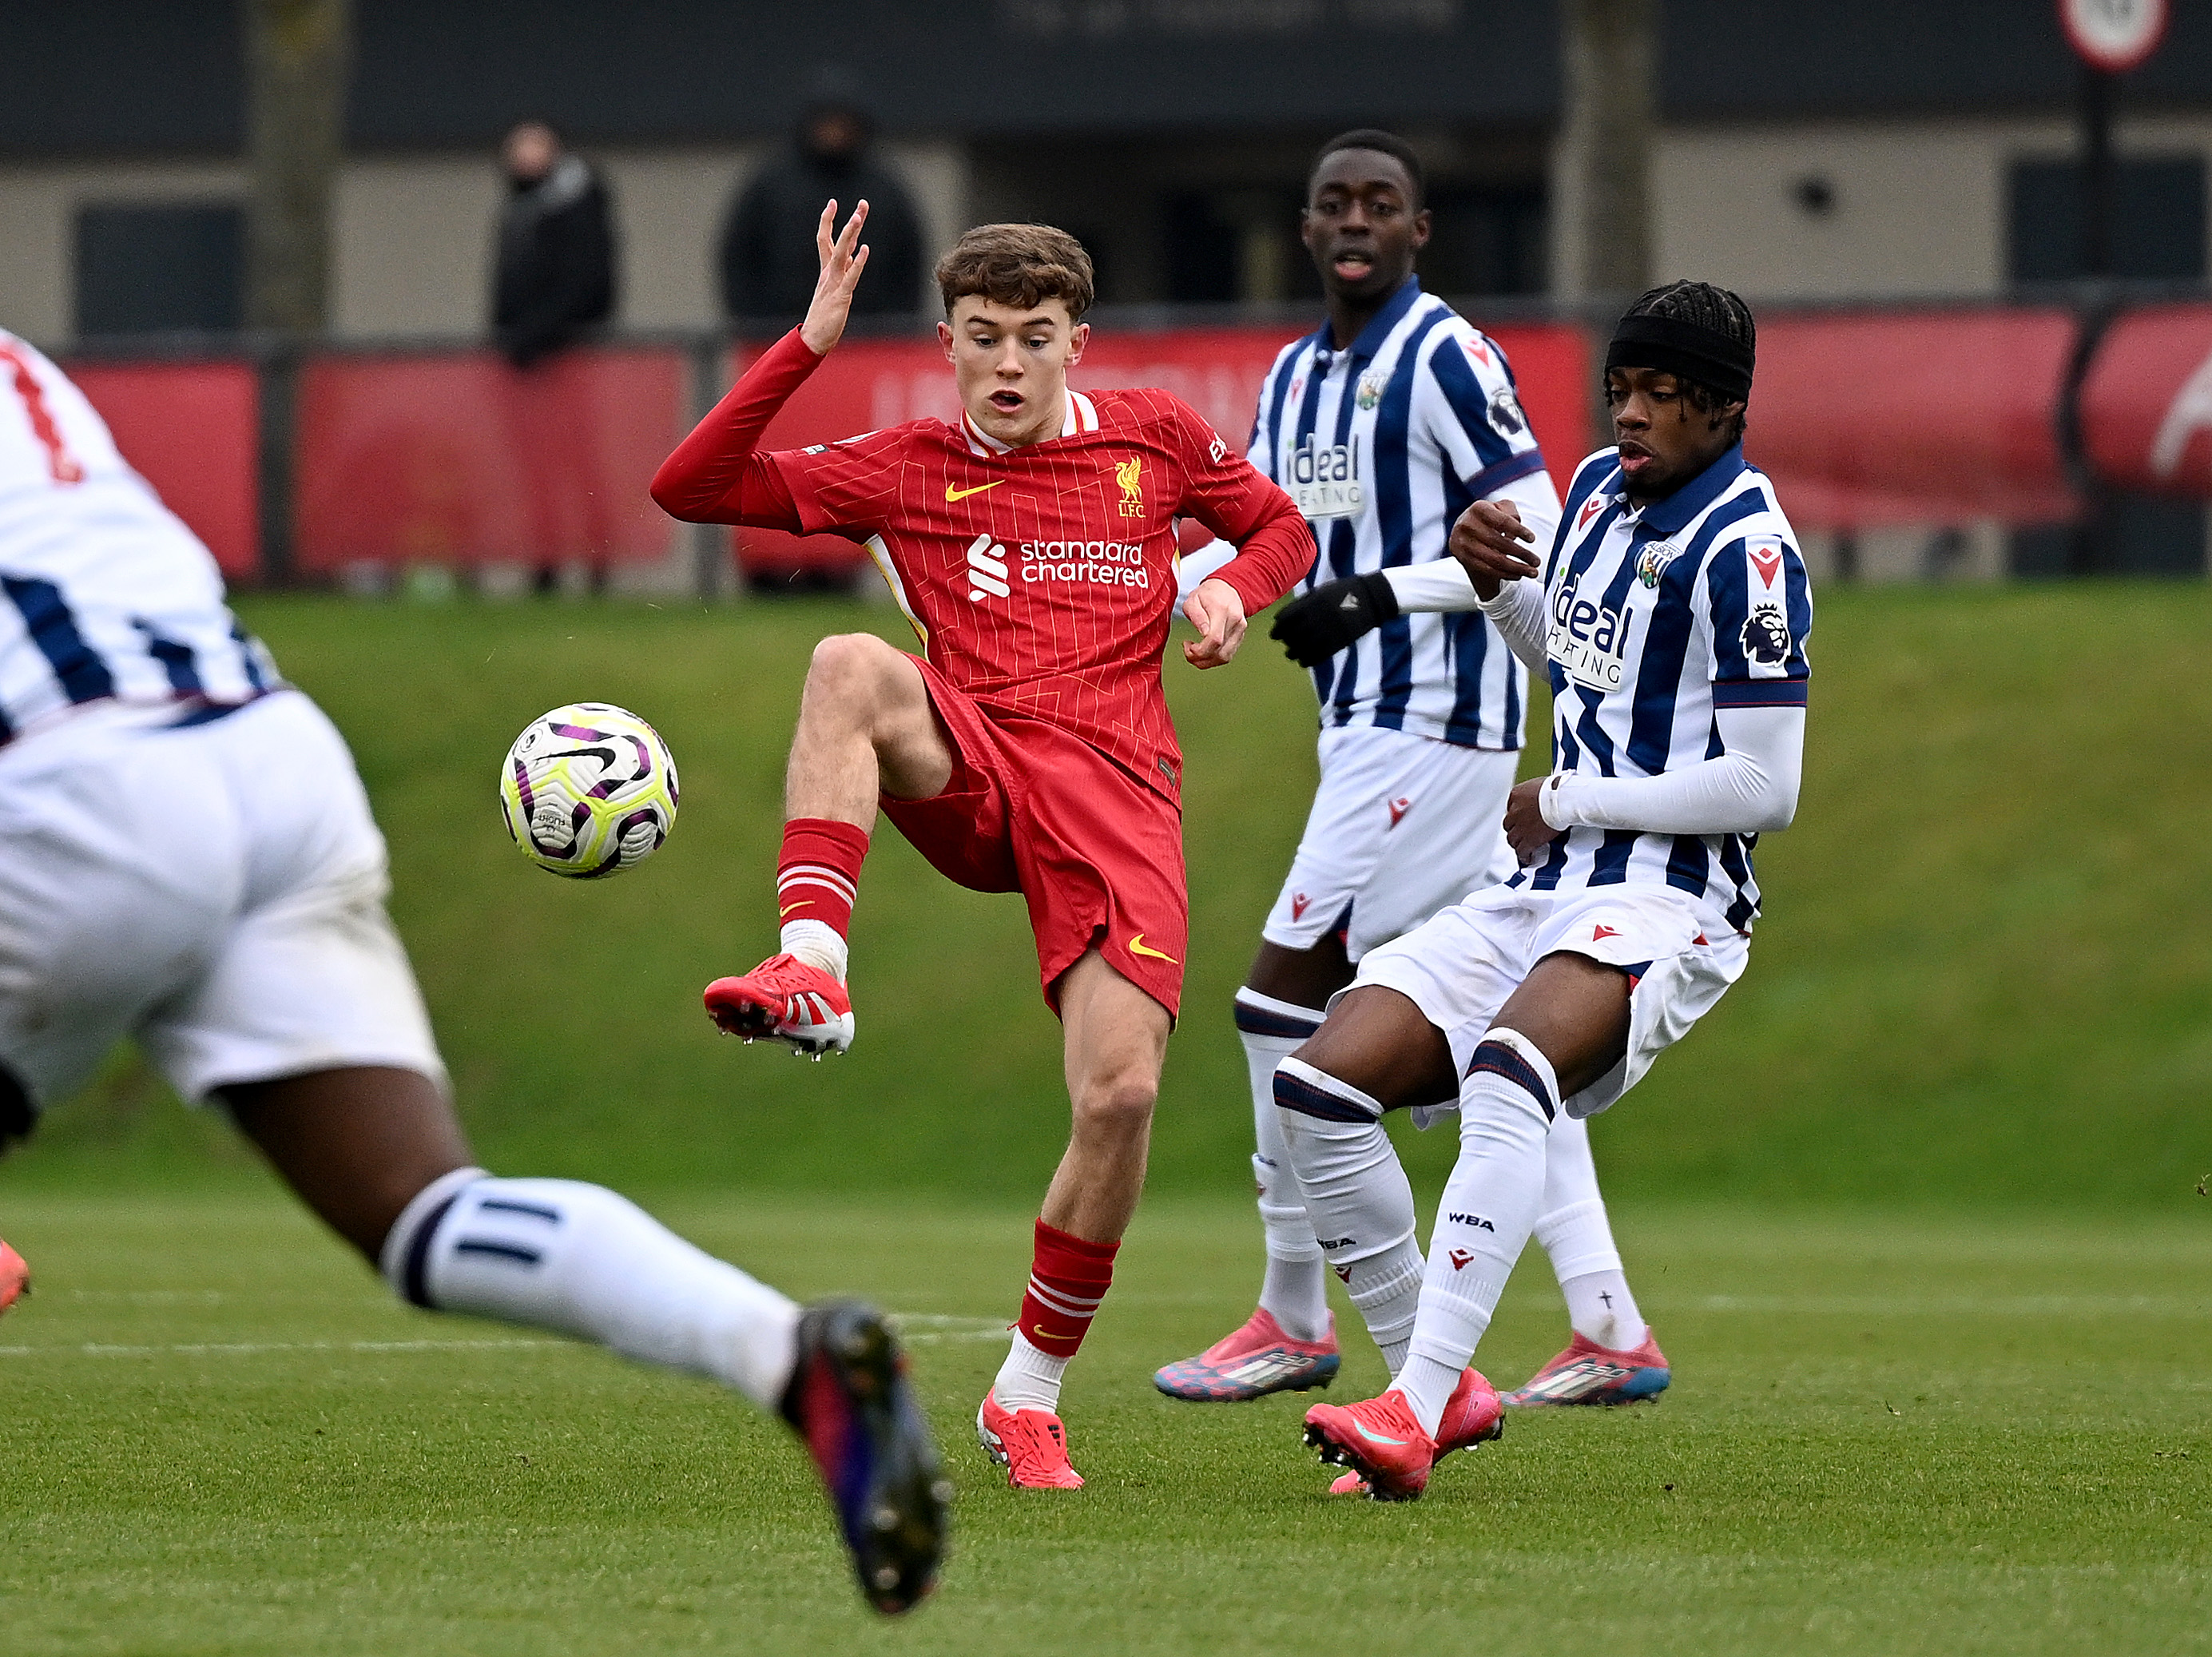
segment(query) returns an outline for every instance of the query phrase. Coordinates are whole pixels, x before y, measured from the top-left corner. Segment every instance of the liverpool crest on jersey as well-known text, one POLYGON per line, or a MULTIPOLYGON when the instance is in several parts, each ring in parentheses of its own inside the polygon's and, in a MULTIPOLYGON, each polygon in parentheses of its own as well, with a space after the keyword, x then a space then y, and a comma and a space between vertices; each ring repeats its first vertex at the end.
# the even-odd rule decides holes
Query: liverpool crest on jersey
POLYGON ((1142 489, 1142 458, 1139 457, 1115 464, 1115 472, 1121 491, 1119 514, 1125 518, 1141 518, 1145 513, 1142 489))
POLYGON ((1659 541, 1649 544, 1641 551, 1637 564, 1638 578, 1645 588, 1656 588, 1667 568, 1681 555, 1682 549, 1670 542, 1659 541))

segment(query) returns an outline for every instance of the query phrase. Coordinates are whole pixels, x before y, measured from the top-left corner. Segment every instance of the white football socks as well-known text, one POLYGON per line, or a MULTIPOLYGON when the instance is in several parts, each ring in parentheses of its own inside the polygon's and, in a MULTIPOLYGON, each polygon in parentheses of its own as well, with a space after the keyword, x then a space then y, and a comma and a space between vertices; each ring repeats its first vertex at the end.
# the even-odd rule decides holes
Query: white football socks
POLYGON ((1248 1063, 1256 1144, 1253 1169, 1266 1240, 1267 1268, 1258 1303, 1292 1339, 1318 1343, 1331 1328, 1323 1259, 1285 1144, 1273 1090, 1274 1069, 1320 1026, 1322 1013, 1240 988, 1236 997, 1235 1017, 1248 1063))
POLYGON ((1516 1032, 1494 1026, 1479 1045, 1461 1090, 1461 1153, 1445 1186, 1431 1240, 1407 1362, 1398 1378, 1399 1387, 1425 1432, 1435 1435, 1447 1404, 1488 1324, 1516 1261, 1528 1240, 1544 1195, 1547 1137, 1559 1107, 1558 1084, 1551 1066, 1534 1044, 1516 1032))
POLYGON ((628 1200, 600 1186, 562 1179, 495 1178, 471 1167, 434 1181, 411 1201, 387 1236, 380 1264, 384 1276, 403 1298, 428 1309, 468 1313, 590 1339, 640 1362, 705 1375, 737 1389, 764 1410, 775 1410, 795 1364, 797 1303, 675 1235, 628 1200))
POLYGON ((779 942, 782 952, 830 972, 842 983, 846 980, 848 965, 848 941, 826 923, 815 919, 802 918, 782 923, 779 942))
POLYGON ((1064 1375, 1070 1359, 1049 1355, 1030 1343, 1018 1329, 1012 1333, 1011 1349, 991 1387, 1000 1406, 1009 1410, 1030 1407, 1056 1413, 1064 1375))
POLYGON ((1628 1284, 1597 1182, 1586 1122, 1561 1112, 1547 1142, 1543 1210, 1532 1234, 1548 1255, 1565 1298, 1574 1331, 1597 1344, 1615 1350, 1630 1350, 1642 1344, 1648 1332, 1628 1284))
POLYGON ((1330 1266, 1338 1272, 1394 1376, 1403 1363, 1421 1291, 1424 1263, 1415 1238, 1415 1215, 1410 1184, 1380 1119, 1380 1105, 1366 1093, 1296 1058, 1285 1058, 1278 1068, 1274 1084, 1284 1141, 1304 1197, 1309 1221, 1330 1266))

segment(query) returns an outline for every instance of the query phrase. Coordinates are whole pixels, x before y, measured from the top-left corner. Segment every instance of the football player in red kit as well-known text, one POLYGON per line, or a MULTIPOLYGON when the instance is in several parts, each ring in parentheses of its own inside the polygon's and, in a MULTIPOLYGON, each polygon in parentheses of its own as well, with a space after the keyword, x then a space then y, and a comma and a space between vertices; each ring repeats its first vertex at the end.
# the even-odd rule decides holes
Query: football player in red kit
POLYGON ((862 202, 840 232, 831 202, 817 230, 823 271, 805 321, 767 351, 659 471, 653 496, 673 516, 863 539, 922 642, 920 658, 863 634, 823 639, 808 669, 791 757, 778 889, 782 951, 750 972, 710 985, 706 1005, 722 1030, 819 1054, 850 1045, 846 930, 878 807, 942 873, 974 890, 1022 892, 1030 911, 1045 998, 1062 1020, 1073 1130, 1036 1227, 1033 1266, 1009 1355, 978 1415, 978 1437, 1018 1488, 1077 1488, 1057 1408, 1061 1376, 1110 1283, 1114 1258, 1141 1189, 1164 1047, 1179 1002, 1188 914, 1178 801, 1182 763, 1160 679, 1176 595, 1174 520, 1190 515, 1241 551, 1183 604, 1200 636, 1182 650, 1201 669, 1231 659, 1251 614, 1285 594, 1313 562, 1311 533, 1289 498, 1177 399, 1160 391, 1073 392, 1066 379, 1088 340, 1092 266, 1079 241, 1049 226, 994 224, 969 231, 937 268, 947 317, 938 332, 965 412, 957 424, 929 418, 800 451, 755 452, 769 420, 839 339, 866 258, 862 202))

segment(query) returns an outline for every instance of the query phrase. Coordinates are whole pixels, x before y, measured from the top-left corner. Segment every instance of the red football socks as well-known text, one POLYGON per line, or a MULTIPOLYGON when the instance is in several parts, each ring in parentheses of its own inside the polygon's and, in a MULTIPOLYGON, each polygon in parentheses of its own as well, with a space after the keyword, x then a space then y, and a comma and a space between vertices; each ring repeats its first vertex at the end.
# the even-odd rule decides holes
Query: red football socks
POLYGON ((832 819, 801 818, 786 822, 777 877, 779 921, 786 925, 797 921, 819 922, 842 939, 848 935, 858 880, 869 844, 868 832, 857 826, 832 819))
POLYGON ((1019 1332, 1031 1344, 1051 1357, 1066 1361, 1078 1350, 1111 1282, 1114 1261, 1120 1244, 1089 1241, 1056 1229, 1040 1219, 1036 1222, 1032 1271, 1020 1308, 1019 1332))

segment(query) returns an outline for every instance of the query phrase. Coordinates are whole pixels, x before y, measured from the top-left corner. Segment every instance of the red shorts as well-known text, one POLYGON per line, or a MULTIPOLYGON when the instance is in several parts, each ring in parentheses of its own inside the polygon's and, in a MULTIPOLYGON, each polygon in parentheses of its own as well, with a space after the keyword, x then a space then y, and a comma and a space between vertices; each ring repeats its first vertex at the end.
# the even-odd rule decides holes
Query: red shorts
POLYGON ((881 797, 880 806, 908 841, 945 876, 975 891, 1023 892, 1030 910, 1045 1000, 1057 1014, 1059 978, 1088 950, 1097 947, 1110 966, 1175 1014, 1179 1009, 1189 923, 1179 805, 1145 784, 1101 751, 1048 722, 986 710, 924 660, 915 658, 954 754, 953 774, 942 793, 921 801, 881 797))

